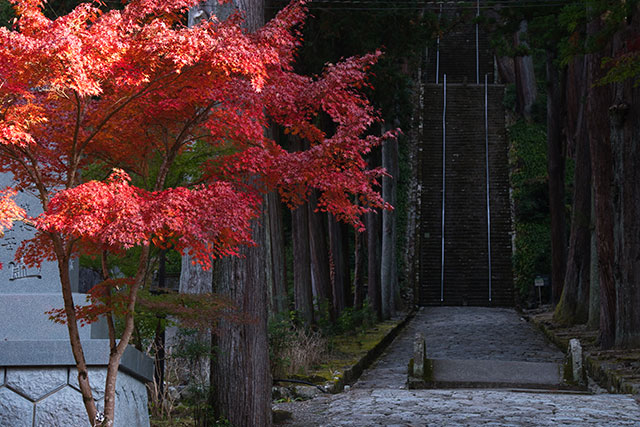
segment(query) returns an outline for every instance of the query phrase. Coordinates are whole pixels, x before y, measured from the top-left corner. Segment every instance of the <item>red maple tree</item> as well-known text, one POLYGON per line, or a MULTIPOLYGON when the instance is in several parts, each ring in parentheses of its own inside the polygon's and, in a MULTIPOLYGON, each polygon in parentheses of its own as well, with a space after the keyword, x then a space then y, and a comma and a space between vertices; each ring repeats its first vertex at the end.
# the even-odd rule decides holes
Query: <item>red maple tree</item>
MULTIPOLYGON (((109 360, 102 426, 113 424, 116 376, 120 359, 131 338, 136 294, 143 284, 152 245, 175 248, 208 267, 211 257, 234 255, 240 245, 251 245, 250 225, 258 216, 263 193, 276 189, 291 206, 301 202, 313 187, 320 190, 319 207, 360 228, 359 216, 368 209, 385 206, 375 187, 382 170, 367 171, 363 155, 380 142, 381 136, 363 136, 378 116, 360 90, 366 85, 367 70, 381 53, 352 58, 326 68, 323 75, 308 77, 295 74, 292 65, 300 39, 298 29, 305 17, 304 0, 294 1, 257 33, 244 32, 239 15, 221 22, 213 19, 191 27, 184 26, 184 14, 197 0, 131 0, 120 10, 101 11, 98 3, 80 5, 67 15, 50 21, 42 12, 43 0, 13 0, 17 17, 13 30, 0 27, 0 172, 12 172, 16 189, 28 189, 37 195, 45 213, 32 220, 39 233, 16 254, 32 266, 45 259, 58 260, 65 306, 61 313, 67 322, 85 407, 92 423, 101 418, 93 400, 77 324, 79 317, 95 315, 95 311, 78 310, 72 299, 68 263, 81 252, 101 255, 105 280, 99 287, 101 298, 93 303, 107 319, 112 350, 109 360), (202 173, 195 182, 171 187, 166 180, 179 157, 207 146, 210 155, 202 164, 202 173), (141 247, 137 275, 117 282, 109 278, 106 254, 134 247, 141 247), (268 122, 309 141, 309 150, 290 153, 264 134, 268 122), (124 331, 117 338, 113 322, 116 295, 124 317, 124 331), (320 114, 329 116, 336 126, 332 135, 325 134, 314 122, 320 114), (109 168, 113 171, 101 181, 86 178, 109 168)), ((10 202, 11 192, 0 193, 0 227, 26 215, 10 202)))

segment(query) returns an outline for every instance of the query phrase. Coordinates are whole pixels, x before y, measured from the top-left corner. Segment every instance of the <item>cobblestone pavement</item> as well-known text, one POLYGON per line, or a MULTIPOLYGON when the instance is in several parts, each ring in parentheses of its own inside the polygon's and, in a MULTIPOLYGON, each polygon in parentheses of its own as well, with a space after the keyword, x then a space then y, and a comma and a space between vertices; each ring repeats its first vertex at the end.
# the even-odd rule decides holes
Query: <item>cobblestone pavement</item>
POLYGON ((374 365, 365 371, 357 383, 347 391, 336 395, 323 395, 309 401, 279 404, 275 407, 293 412, 293 418, 286 425, 299 427, 324 426, 556 426, 640 426, 640 405, 632 396, 601 394, 594 395, 502 390, 406 390, 407 365, 412 352, 413 338, 418 331, 425 335, 428 356, 432 358, 513 360, 539 362, 562 362, 563 354, 545 340, 543 336, 511 309, 464 307, 434 307, 421 309, 374 365))

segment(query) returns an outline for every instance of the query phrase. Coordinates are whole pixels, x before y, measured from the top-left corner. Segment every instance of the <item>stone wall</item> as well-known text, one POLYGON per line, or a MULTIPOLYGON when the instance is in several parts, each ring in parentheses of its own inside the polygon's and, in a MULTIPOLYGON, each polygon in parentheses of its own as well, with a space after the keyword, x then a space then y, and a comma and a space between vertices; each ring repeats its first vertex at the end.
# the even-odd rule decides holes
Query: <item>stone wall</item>
MULTIPOLYGON (((77 382, 77 374, 74 366, 60 367, 12 367, 0 369, 0 426, 23 427, 49 427, 90 426, 77 382)), ((145 386, 139 381, 126 373, 119 372, 117 380, 115 426, 140 427, 149 426, 149 417, 147 409, 147 394, 145 386)), ((89 368, 94 396, 100 410, 103 406, 104 386, 106 370, 102 368, 89 368)))

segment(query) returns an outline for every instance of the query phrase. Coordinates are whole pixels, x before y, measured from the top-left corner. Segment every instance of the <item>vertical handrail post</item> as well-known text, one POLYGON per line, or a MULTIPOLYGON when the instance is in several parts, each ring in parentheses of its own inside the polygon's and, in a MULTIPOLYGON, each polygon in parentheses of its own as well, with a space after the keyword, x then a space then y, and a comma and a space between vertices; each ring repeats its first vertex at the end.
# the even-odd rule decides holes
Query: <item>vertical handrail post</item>
POLYGON ((445 251, 445 205, 446 183, 446 166, 445 162, 446 156, 446 110, 447 96, 446 73, 443 76, 443 103, 442 126, 442 210, 441 233, 441 280, 440 299, 442 303, 444 300, 444 273, 445 251))
MULTIPOLYGON (((439 77, 440 55, 440 37, 439 34, 437 38, 436 57, 436 76, 435 83, 439 85, 439 77)), ((438 18, 438 23, 440 23, 442 12, 442 4, 441 2, 438 18)))
POLYGON ((490 197, 490 186, 489 163, 489 141, 488 118, 488 75, 485 73, 485 157, 486 179, 486 198, 487 220, 487 237, 488 259, 488 275, 489 297, 489 302, 492 302, 492 271, 491 240, 491 220, 490 197))
POLYGON ((480 11, 479 0, 477 0, 477 8, 476 21, 475 30, 476 58, 476 84, 480 85, 479 77, 480 73, 479 72, 479 25, 477 19, 478 19, 480 15, 480 11))

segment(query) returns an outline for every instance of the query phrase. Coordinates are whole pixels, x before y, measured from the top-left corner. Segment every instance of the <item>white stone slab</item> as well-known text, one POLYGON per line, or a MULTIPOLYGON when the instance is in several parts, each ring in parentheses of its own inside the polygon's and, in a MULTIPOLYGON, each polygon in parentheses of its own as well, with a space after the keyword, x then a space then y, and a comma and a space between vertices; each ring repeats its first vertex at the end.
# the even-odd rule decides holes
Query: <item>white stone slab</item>
MULTIPOLYGON (((49 293, 60 292, 60 282, 57 262, 44 261, 40 268, 28 268, 19 260, 15 260, 15 253, 22 242, 35 237, 35 228, 23 222, 17 221, 10 230, 5 231, 4 236, 0 238, 0 262, 4 266, 0 271, 0 294, 13 293, 49 293)), ((42 213, 41 204, 34 194, 27 191, 20 191, 16 197, 16 203, 25 209, 28 215, 34 217, 42 213)), ((8 174, 0 174, 0 190, 13 185, 13 175, 8 174)))

